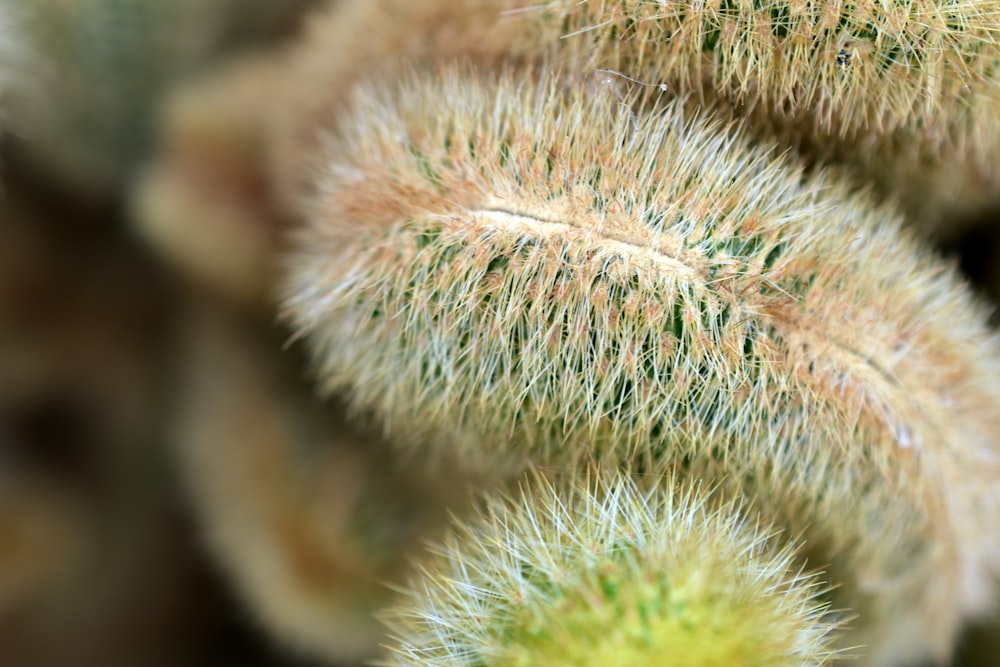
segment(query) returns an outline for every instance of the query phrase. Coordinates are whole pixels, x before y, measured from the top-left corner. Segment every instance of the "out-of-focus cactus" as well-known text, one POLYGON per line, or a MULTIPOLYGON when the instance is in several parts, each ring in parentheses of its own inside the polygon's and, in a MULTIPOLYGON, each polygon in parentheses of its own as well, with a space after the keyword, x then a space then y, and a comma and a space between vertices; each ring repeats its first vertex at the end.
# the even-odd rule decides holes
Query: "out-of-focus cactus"
POLYGON ((457 59, 487 66, 537 57, 548 47, 523 40, 523 26, 504 18, 504 11, 521 7, 524 0, 475 0, 459 3, 437 0, 339 0, 330 10, 318 12, 299 41, 289 49, 286 80, 281 87, 282 109, 270 119, 268 165, 281 202, 289 210, 296 210, 304 196, 308 197, 316 169, 320 167, 313 149, 326 130, 335 125, 353 87, 360 79, 457 59))
POLYGON ((390 664, 429 667, 528 665, 627 667, 642 665, 812 667, 834 663, 830 640, 836 619, 819 598, 821 582, 803 573, 796 552, 765 527, 749 522, 736 503, 716 504, 698 487, 669 480, 641 488, 625 475, 602 481, 535 485, 516 500, 495 500, 480 520, 458 526, 412 586, 411 599, 388 615, 397 641, 390 664))
MULTIPOLYGON (((74 566, 88 556, 80 551, 87 539, 80 534, 83 522, 73 506, 73 499, 56 486, 30 477, 15 466, 9 466, 0 475, 0 620, 36 599, 52 595, 74 574, 74 566)), ((9 433, 0 435, 0 449, 10 449, 9 433)))
POLYGON ((805 531, 813 563, 830 563, 838 604, 860 613, 851 643, 866 644, 873 664, 900 664, 911 657, 948 655, 961 621, 988 608, 1000 547, 991 521, 1000 493, 996 435, 1000 430, 1000 356, 980 310, 947 268, 900 231, 898 217, 826 178, 804 179, 793 164, 773 157, 701 116, 685 120, 674 103, 639 117, 615 95, 588 89, 570 77, 521 69, 496 77, 464 71, 376 80, 355 90, 352 107, 318 148, 318 196, 299 212, 308 222, 293 260, 288 289, 291 318, 310 339, 319 376, 328 389, 348 389, 358 407, 377 411, 394 437, 427 439, 456 427, 473 431, 486 451, 517 450, 542 461, 564 463, 591 456, 610 462, 683 458, 692 473, 727 479, 779 525, 805 531))
POLYGON ((180 88, 166 101, 160 136, 161 149, 157 161, 145 171, 133 195, 134 218, 142 235, 182 273, 198 284, 234 302, 260 310, 272 308, 276 298, 276 257, 283 246, 280 234, 285 226, 284 217, 272 202, 263 167, 262 145, 263 131, 271 114, 283 103, 281 96, 268 93, 285 73, 273 57, 262 55, 235 62, 209 77, 180 88))
POLYGON ((150 151, 153 120, 161 97, 170 86, 195 73, 236 45, 266 39, 275 23, 257 19, 293 15, 314 3, 310 0, 293 0, 289 2, 218 0, 36 0, 23 6, 26 36, 36 52, 37 60, 30 91, 13 110, 17 127, 25 137, 27 151, 49 173, 82 190, 103 195, 125 185, 137 165, 150 151))
POLYGON ((733 2, 687 2, 672 0, 558 0, 539 4, 523 2, 523 39, 543 46, 557 40, 585 42, 565 64, 574 70, 612 68, 647 82, 664 82, 679 93, 725 98, 745 107, 761 106, 769 116, 807 125, 820 135, 853 139, 878 133, 892 136, 898 130, 927 144, 933 153, 950 144, 973 151, 983 148, 976 140, 996 129, 995 113, 1000 103, 997 77, 1000 72, 1000 40, 996 33, 1000 1, 956 2, 937 0, 916 0, 887 7, 868 2, 852 3, 775 0, 737 0, 733 2))
POLYGON ((395 459, 378 437, 324 414, 307 388, 293 378, 294 363, 279 357, 274 339, 240 321, 202 312, 192 320, 180 409, 175 430, 183 476, 210 547, 252 613, 277 639, 300 651, 337 664, 374 657, 383 639, 383 629, 374 614, 394 598, 388 583, 402 583, 408 559, 423 540, 443 530, 449 508, 463 514, 463 506, 472 502, 468 486, 474 477, 412 461, 408 466, 395 459))
POLYGON ((0 119, 6 119, 9 93, 9 89, 12 83, 22 78, 27 56, 23 51, 25 47, 20 32, 19 14, 11 0, 1 0, 0 5, 0 119))

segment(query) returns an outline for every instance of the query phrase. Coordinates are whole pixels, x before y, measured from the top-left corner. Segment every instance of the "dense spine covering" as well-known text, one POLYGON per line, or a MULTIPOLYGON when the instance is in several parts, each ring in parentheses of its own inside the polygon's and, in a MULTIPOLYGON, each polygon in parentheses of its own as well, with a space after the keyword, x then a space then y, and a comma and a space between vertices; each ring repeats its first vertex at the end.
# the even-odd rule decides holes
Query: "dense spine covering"
POLYGON ((736 503, 716 504, 700 488, 670 480, 640 487, 627 476, 608 477, 605 481, 541 482, 514 499, 496 499, 478 520, 457 526, 412 586, 407 599, 387 616, 397 641, 389 664, 410 667, 488 667, 494 665, 612 666, 629 667, 665 664, 704 667, 766 665, 770 667, 812 667, 831 664, 838 655, 829 647, 836 617, 821 600, 819 579, 802 573, 797 553, 764 527, 747 520, 736 503))
POLYGON ((909 0, 889 3, 794 0, 713 0, 698 2, 671 0, 559 0, 523 4, 524 28, 539 30, 529 37, 544 45, 560 39, 585 43, 569 63, 575 68, 613 68, 642 81, 666 82, 681 94, 719 95, 741 105, 765 107, 767 115, 805 121, 823 135, 854 138, 859 135, 886 134, 904 130, 937 148, 956 143, 966 150, 978 150, 984 122, 995 128, 993 118, 1000 107, 1000 37, 997 33, 1000 1, 909 0))
POLYGON ((671 0, 472 0, 458 4, 433 0, 347 0, 317 23, 294 52, 287 91, 287 111, 275 117, 272 165, 293 203, 316 168, 310 157, 318 128, 334 121, 353 83, 361 76, 399 68, 400 63, 466 60, 488 66, 553 58, 579 76, 602 75, 622 87, 664 88, 697 104, 712 103, 747 121, 747 129, 766 142, 777 141, 817 164, 840 163, 856 184, 873 188, 881 198, 897 202, 915 228, 938 237, 953 236, 963 223, 1000 204, 1000 181, 993 166, 1000 151, 1000 37, 996 29, 1000 6, 995 0, 910 0, 895 3, 746 0, 694 2, 671 0))
POLYGON ((684 119, 674 103, 639 117, 617 97, 558 75, 519 70, 496 76, 450 71, 358 86, 351 110, 321 142, 319 194, 300 210, 306 220, 289 279, 289 316, 312 343, 319 375, 328 388, 348 388, 359 407, 380 413, 392 435, 405 438, 469 428, 488 452, 513 449, 541 461, 682 459, 692 472, 724 476, 764 514, 795 530, 808 528, 809 554, 836 573, 838 604, 856 609, 862 618, 851 641, 867 644, 875 665, 922 655, 946 656, 961 620, 987 607, 998 548, 990 526, 997 488, 998 352, 981 313, 948 269, 901 234, 897 218, 826 178, 804 179, 793 167, 704 118, 684 119))

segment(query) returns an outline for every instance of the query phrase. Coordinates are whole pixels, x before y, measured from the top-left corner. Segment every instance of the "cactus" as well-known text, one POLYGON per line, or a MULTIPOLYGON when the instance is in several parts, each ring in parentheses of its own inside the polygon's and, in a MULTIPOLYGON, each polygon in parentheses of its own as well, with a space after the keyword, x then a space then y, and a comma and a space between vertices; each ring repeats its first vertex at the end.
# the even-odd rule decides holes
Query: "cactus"
POLYGON ((682 94, 718 95, 740 105, 765 107, 767 115, 806 123, 818 134, 852 139, 874 133, 890 135, 900 130, 921 138, 934 150, 951 143, 975 151, 984 131, 992 135, 997 127, 993 118, 1000 102, 997 81, 1000 45, 996 32, 1000 1, 964 2, 916 0, 879 8, 875 3, 791 2, 784 0, 740 0, 721 2, 688 2, 652 0, 557 0, 523 8, 525 40, 545 44, 561 39, 585 42, 582 48, 570 50, 572 68, 611 68, 647 81, 664 82, 682 94))
POLYGON ((797 553, 765 527, 750 523, 736 503, 717 504, 697 486, 672 480, 640 487, 626 475, 603 480, 554 485, 544 481, 514 500, 495 500, 476 522, 459 525, 449 535, 435 560, 425 566, 404 603, 386 615, 397 638, 390 666, 457 667, 477 665, 631 666, 644 665, 809 667, 830 664, 839 656, 829 646, 837 621, 819 597, 822 590, 816 577, 803 574, 797 553))
POLYGON ((415 587, 388 617, 397 637, 391 664, 825 664, 858 652, 861 664, 888 667, 947 657, 962 624, 989 611, 1000 566, 1000 539, 993 523, 1000 501, 1000 351, 981 310, 950 270, 900 228, 905 219, 854 188, 860 183, 901 204, 910 224, 937 224, 998 201, 998 1, 794 2, 735 0, 340 0, 295 47, 260 54, 188 87, 187 81, 223 55, 283 31, 312 0, 0 0, 0 95, 18 135, 2 178, 9 192, 61 220, 23 220, 9 201, 0 207, 0 376, 0 664, 193 664, 148 643, 150 625, 167 645, 184 576, 162 577, 167 560, 179 560, 155 449, 162 396, 149 383, 150 310, 170 313, 167 302, 130 289, 149 277, 102 244, 119 229, 71 231, 63 219, 116 219, 126 197, 139 230, 181 277, 227 301, 180 323, 197 338, 184 354, 173 431, 188 499, 215 560, 263 631, 319 661, 339 663, 374 656, 383 631, 372 616, 407 572, 415 587), (386 430, 377 434, 343 418, 341 403, 319 404, 274 336, 224 310, 233 305, 273 310, 274 259, 295 222, 303 222, 287 260, 286 318, 309 343, 321 385, 386 430), (480 519, 468 520, 469 487, 507 484, 526 468, 558 471, 555 483, 536 476, 518 499, 494 497, 480 519), (406 565, 417 541, 442 529, 446 508, 460 516, 441 553, 421 571, 406 565), (40 436, 68 404, 71 423, 52 452, 40 436), (99 197, 100 209, 63 203, 67 184, 99 197), (164 110, 159 157, 142 173, 160 110, 164 110), (5 39, 6 11, 24 25, 5 39))
POLYGON ((474 0, 458 3, 435 0, 342 0, 315 17, 299 40, 289 48, 286 83, 279 89, 284 105, 270 120, 268 162, 280 203, 290 210, 296 210, 303 196, 308 196, 316 165, 312 148, 326 129, 335 124, 355 82, 361 78, 401 71, 409 67, 458 59, 488 66, 522 58, 532 60, 544 49, 540 45, 523 41, 523 26, 503 14, 522 5, 523 0, 474 0), (514 50, 519 43, 523 52, 514 50))
POLYGON ((357 407, 378 412, 395 438, 429 438, 457 427, 475 432, 474 445, 492 453, 511 449, 539 461, 562 465, 587 457, 610 461, 685 459, 693 474, 724 475, 765 515, 796 530, 807 526, 811 555, 839 577, 838 604, 861 613, 858 631, 877 665, 918 655, 946 656, 961 620, 986 608, 997 549, 989 507, 998 497, 995 437, 1000 430, 998 352, 981 312, 947 268, 899 231, 899 219, 827 178, 802 179, 796 168, 702 118, 683 119, 675 103, 639 118, 614 95, 590 91, 571 78, 516 69, 500 77, 450 70, 438 77, 417 75, 360 86, 317 159, 326 165, 314 197, 300 212, 308 222, 290 265, 288 316, 310 340, 318 374, 327 389, 348 389, 357 407))
MULTIPOLYGON (((152 127, 157 106, 165 89, 193 74, 238 43, 250 40, 248 18, 261 12, 274 16, 271 0, 250 3, 225 0, 37 0, 24 8, 26 32, 42 64, 32 91, 13 110, 18 126, 26 136, 29 154, 53 175, 83 192, 104 194, 119 189, 132 177, 134 168, 151 150, 152 127)), ((308 6, 309 0, 296 0, 283 4, 286 10, 308 6)))
POLYGON ((471 502, 464 484, 472 484, 473 476, 450 474, 441 481, 445 465, 432 470, 394 462, 378 437, 324 413, 305 387, 295 380, 289 360, 279 359, 272 339, 241 321, 202 311, 191 320, 183 392, 175 433, 183 478, 212 551, 261 627, 292 649, 339 665, 375 656, 384 631, 373 615, 394 597, 386 582, 401 581, 407 570, 406 557, 420 541, 444 528, 448 507, 458 511, 471 502))

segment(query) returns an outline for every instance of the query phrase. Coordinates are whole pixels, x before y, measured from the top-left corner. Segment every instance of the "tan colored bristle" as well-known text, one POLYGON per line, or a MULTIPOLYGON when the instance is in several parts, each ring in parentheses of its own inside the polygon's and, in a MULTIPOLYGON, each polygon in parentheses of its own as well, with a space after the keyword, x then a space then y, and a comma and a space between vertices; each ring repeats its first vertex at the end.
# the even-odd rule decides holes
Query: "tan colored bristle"
POLYGON ((901 3, 756 0, 696 3, 672 0, 558 0, 529 4, 517 13, 523 20, 522 39, 540 46, 562 42, 560 61, 573 72, 602 71, 621 86, 667 87, 675 95, 728 104, 735 115, 749 118, 748 128, 764 138, 770 135, 814 160, 838 162, 851 171, 856 184, 872 185, 881 197, 897 201, 918 230, 941 237, 955 235, 967 220, 1000 202, 1000 180, 994 167, 1000 152, 1000 2, 989 0, 917 0, 901 3))

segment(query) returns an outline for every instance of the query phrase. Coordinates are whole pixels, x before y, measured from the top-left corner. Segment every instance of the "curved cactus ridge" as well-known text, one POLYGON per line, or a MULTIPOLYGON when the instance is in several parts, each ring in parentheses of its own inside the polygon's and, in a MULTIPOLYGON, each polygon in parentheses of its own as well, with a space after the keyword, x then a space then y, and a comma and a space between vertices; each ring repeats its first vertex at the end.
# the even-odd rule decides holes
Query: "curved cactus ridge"
POLYGON ((436 535, 446 526, 448 508, 460 513, 471 499, 463 484, 473 479, 449 470, 446 484, 442 482, 444 463, 432 473, 416 465, 401 466, 378 438, 327 414, 293 376, 288 360, 275 353, 278 341, 241 319, 222 317, 214 306, 212 314, 202 309, 190 319, 190 344, 186 352, 184 390, 174 433, 182 476, 210 549, 261 626, 281 642, 298 652, 336 663, 359 661, 376 656, 385 631, 373 615, 394 599, 388 583, 401 583, 408 569, 406 558, 423 540, 436 535))
POLYGON ((310 339, 318 375, 328 389, 347 389, 358 408, 376 411, 396 439, 427 438, 459 428, 476 433, 469 446, 491 452, 516 451, 542 463, 570 464, 582 458, 641 461, 682 459, 694 473, 721 476, 754 499, 762 514, 806 534, 812 556, 836 574, 838 604, 862 614, 851 644, 868 644, 876 665, 924 654, 946 656, 962 619, 987 607, 999 544, 989 521, 1000 494, 996 437, 1000 430, 999 352, 981 311, 949 269, 899 231, 899 219, 826 177, 804 179, 793 163, 775 158, 704 116, 686 119, 674 103, 639 117, 616 95, 558 74, 516 70, 498 76, 453 69, 389 82, 381 78, 356 88, 350 109, 319 145, 317 195, 299 211, 308 220, 288 265, 288 318, 310 339))
POLYGON ((388 665, 434 667, 525 665, 638 667, 642 665, 807 667, 832 664, 838 655, 829 647, 837 621, 820 599, 821 587, 816 577, 803 574, 797 553, 766 528, 748 521, 735 503, 715 504, 699 487, 670 480, 640 487, 626 475, 554 485, 544 480, 514 499, 495 499, 479 519, 456 526, 397 607, 385 615, 396 638, 388 665))

